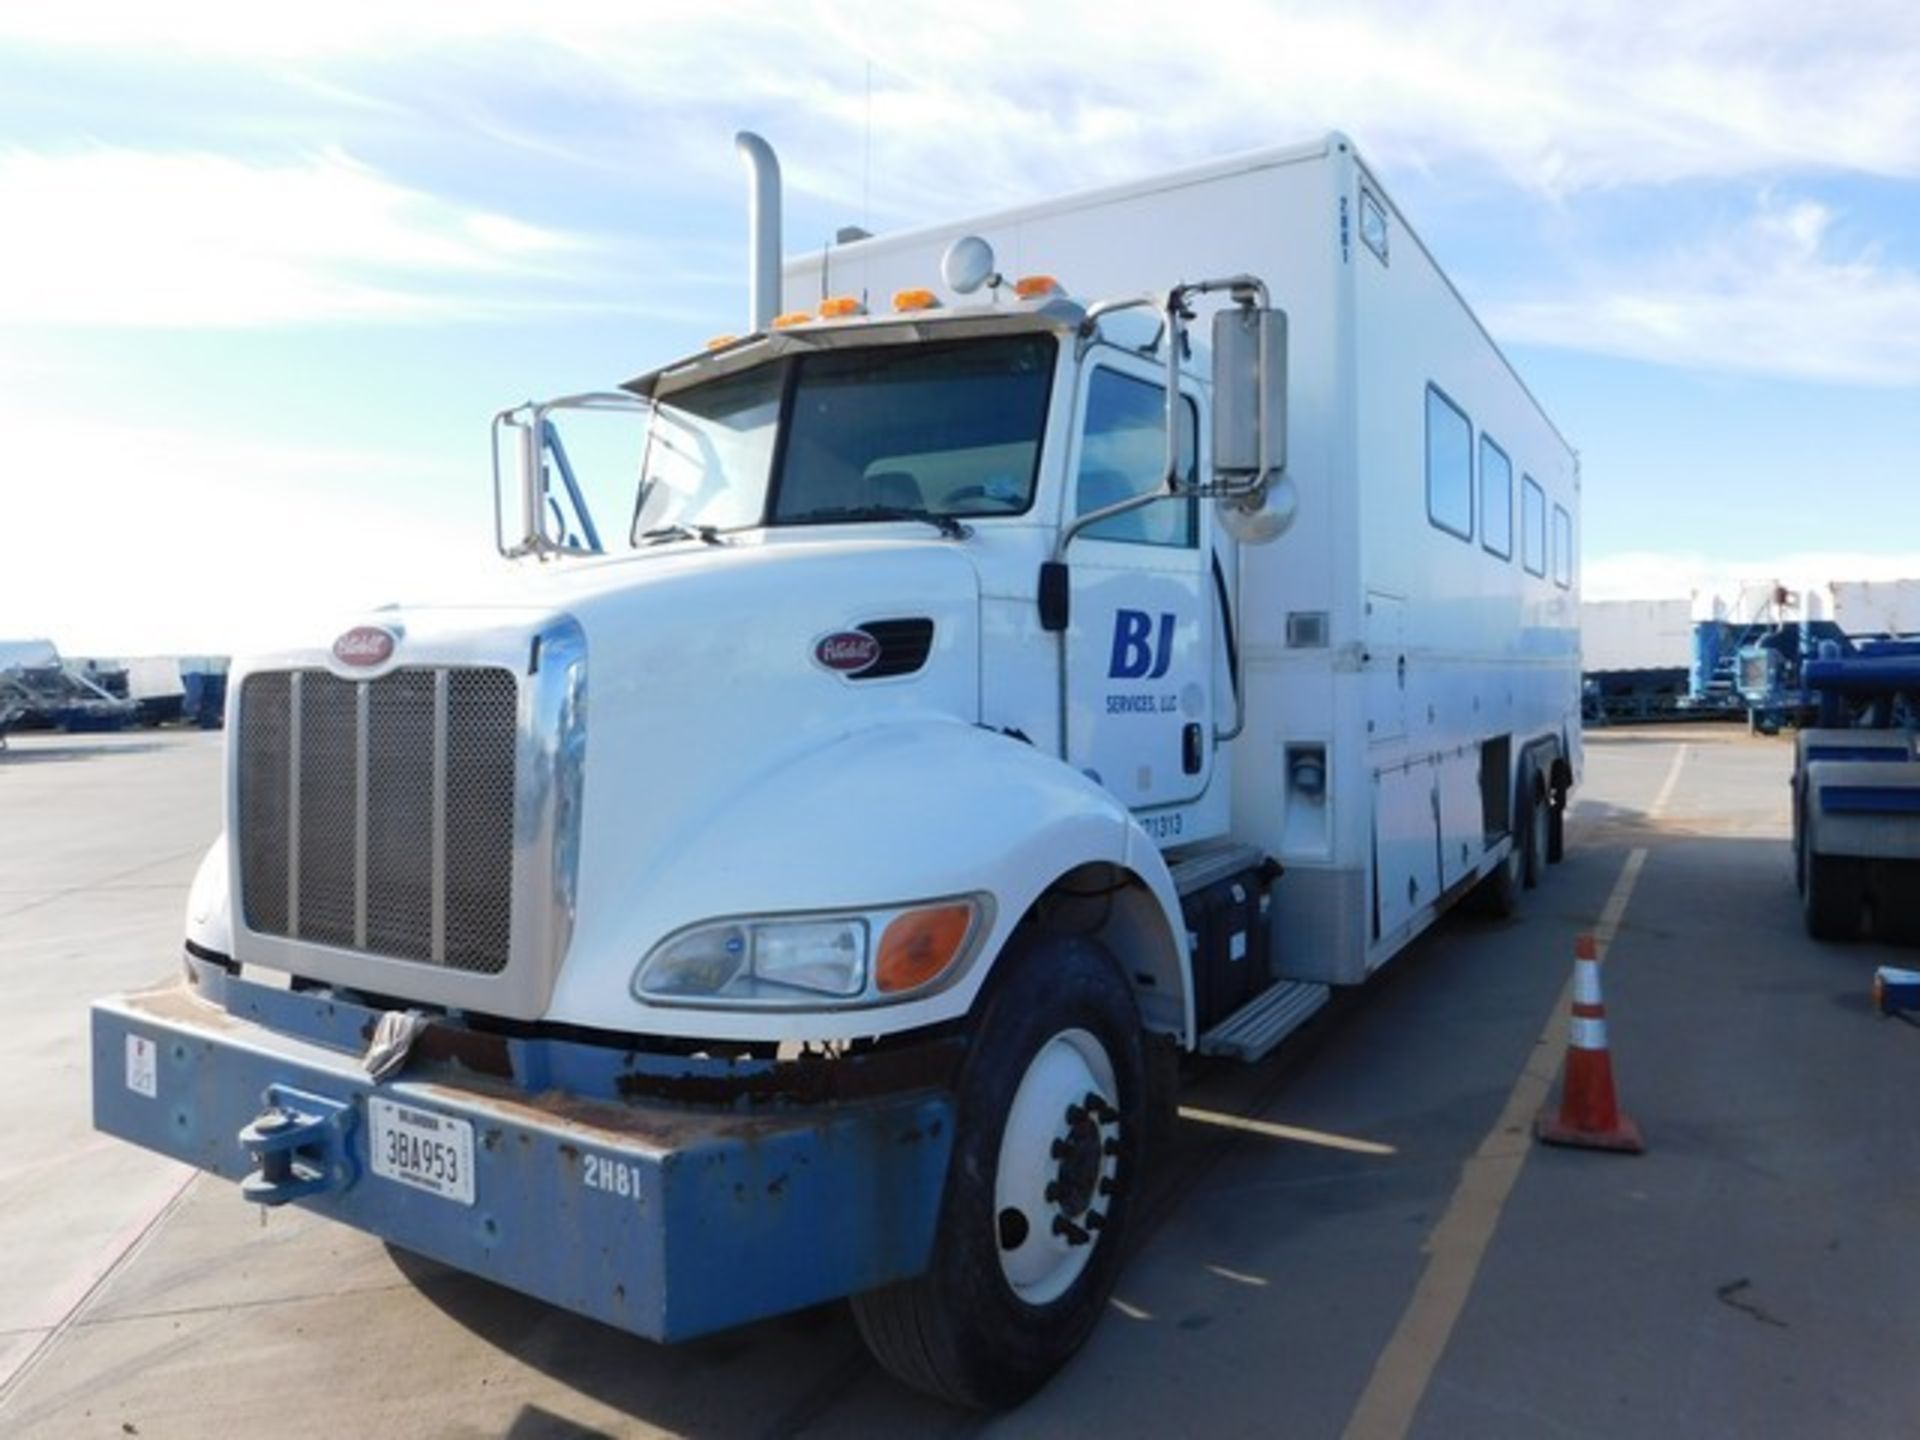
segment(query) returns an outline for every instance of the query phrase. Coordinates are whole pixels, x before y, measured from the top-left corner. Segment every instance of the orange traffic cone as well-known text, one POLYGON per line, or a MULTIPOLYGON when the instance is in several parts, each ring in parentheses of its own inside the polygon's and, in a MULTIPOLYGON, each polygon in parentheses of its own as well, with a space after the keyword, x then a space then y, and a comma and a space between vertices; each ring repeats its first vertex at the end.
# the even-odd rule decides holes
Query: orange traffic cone
POLYGON ((1600 966, 1593 936, 1583 935, 1577 938, 1569 1046, 1566 1058, 1560 1109, 1556 1118, 1544 1107, 1534 1122, 1536 1138, 1547 1143, 1640 1154, 1646 1148, 1637 1124, 1619 1109, 1615 1093, 1600 983, 1600 966))

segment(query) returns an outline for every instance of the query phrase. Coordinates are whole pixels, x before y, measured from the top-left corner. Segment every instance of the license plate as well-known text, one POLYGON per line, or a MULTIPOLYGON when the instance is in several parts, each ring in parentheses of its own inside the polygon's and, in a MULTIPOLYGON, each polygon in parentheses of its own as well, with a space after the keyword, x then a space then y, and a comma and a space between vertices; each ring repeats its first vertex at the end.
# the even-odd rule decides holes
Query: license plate
POLYGON ((475 1202, 473 1171, 473 1131, 470 1122, 381 1098, 369 1098, 371 1166, 376 1175, 470 1206, 475 1202))

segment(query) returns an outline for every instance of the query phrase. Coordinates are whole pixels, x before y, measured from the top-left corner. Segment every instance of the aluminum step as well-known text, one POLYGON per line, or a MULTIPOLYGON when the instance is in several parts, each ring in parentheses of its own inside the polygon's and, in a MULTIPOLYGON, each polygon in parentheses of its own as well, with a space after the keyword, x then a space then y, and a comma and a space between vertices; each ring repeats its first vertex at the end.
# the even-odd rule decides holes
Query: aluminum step
POLYGON ((1330 997, 1330 987, 1319 983, 1279 980, 1200 1037, 1199 1052, 1257 1062, 1272 1052, 1285 1038, 1325 1005, 1330 997))
POLYGON ((1168 857, 1169 870, 1178 894, 1184 897, 1235 874, 1261 866, 1266 857, 1258 847, 1229 841, 1205 842, 1168 857))

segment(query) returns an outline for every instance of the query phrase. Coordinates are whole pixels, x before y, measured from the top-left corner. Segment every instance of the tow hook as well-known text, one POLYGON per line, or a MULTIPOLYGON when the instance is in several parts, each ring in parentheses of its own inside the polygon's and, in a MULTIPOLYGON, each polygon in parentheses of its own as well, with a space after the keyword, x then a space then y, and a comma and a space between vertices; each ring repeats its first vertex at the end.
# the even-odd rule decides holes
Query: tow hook
POLYGON ((241 1182, 242 1195, 250 1202, 266 1206, 277 1206, 331 1189, 347 1189, 358 1176, 347 1140, 356 1116, 350 1105, 275 1084, 264 1093, 262 1111, 237 1137, 254 1159, 257 1167, 241 1182))

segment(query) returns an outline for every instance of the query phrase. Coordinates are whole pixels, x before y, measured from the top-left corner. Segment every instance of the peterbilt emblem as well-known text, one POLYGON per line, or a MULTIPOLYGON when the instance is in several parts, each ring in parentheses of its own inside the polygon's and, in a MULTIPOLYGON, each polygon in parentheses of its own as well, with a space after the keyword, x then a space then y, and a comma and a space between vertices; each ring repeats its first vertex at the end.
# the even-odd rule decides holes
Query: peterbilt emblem
POLYGON ((364 668, 376 666, 386 661, 393 653, 397 637, 389 630, 376 626, 357 626, 341 634, 333 643, 332 652, 336 660, 346 665, 364 668))
POLYGON ((881 644, 874 636, 863 630, 839 631, 823 637, 815 644, 814 655, 816 662, 825 668, 852 677, 870 668, 881 658, 881 644))

